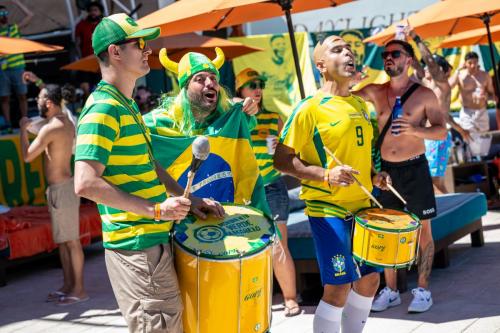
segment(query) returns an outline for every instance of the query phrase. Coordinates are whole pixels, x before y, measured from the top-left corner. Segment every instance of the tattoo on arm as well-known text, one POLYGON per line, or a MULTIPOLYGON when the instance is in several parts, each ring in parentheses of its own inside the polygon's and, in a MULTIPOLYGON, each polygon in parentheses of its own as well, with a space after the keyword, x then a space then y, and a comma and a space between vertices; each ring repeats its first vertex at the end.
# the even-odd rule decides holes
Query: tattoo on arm
POLYGON ((427 280, 430 275, 432 267, 434 252, 435 247, 433 242, 430 242, 425 248, 421 248, 420 252, 420 256, 418 265, 418 269, 419 277, 424 279, 427 280))
POLYGON ((435 81, 442 81, 446 80, 445 74, 443 72, 440 67, 436 62, 434 59, 432 54, 425 44, 422 42, 417 44, 419 45, 418 46, 420 51, 422 55, 423 60, 427 66, 430 73, 432 77, 435 81))

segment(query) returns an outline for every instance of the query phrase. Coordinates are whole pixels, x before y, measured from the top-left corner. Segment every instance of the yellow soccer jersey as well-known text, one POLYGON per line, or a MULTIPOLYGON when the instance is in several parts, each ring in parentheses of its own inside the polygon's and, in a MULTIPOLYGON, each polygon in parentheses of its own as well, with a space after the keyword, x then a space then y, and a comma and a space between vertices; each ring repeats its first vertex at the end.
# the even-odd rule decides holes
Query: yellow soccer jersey
MULTIPOLYGON (((301 101, 292 114, 285 125, 280 138, 281 143, 293 149, 300 158, 307 163, 331 169, 337 165, 326 153, 323 147, 329 148, 341 162, 352 167, 360 172, 356 177, 368 190, 372 191, 371 170, 371 146, 373 131, 364 100, 354 95, 347 97, 333 96, 319 91, 315 94, 301 101)), ((305 200, 307 205, 307 214, 311 216, 345 216, 346 211, 354 212, 359 209, 370 206, 368 197, 357 184, 346 187, 334 186, 330 188, 322 182, 307 180, 302 180, 301 199, 305 200)))

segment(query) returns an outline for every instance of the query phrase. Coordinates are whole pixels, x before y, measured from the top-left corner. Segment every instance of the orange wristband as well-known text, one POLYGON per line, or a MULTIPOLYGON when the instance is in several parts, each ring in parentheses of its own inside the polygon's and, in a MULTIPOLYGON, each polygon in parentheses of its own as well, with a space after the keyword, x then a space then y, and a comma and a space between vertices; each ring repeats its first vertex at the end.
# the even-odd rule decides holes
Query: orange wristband
POLYGON ((156 203, 154 207, 154 220, 158 222, 159 221, 161 220, 161 212, 160 203, 156 203))
POLYGON ((330 187, 329 180, 329 171, 330 171, 329 169, 325 169, 324 174, 324 179, 323 177, 324 183, 324 184, 326 187, 330 187))

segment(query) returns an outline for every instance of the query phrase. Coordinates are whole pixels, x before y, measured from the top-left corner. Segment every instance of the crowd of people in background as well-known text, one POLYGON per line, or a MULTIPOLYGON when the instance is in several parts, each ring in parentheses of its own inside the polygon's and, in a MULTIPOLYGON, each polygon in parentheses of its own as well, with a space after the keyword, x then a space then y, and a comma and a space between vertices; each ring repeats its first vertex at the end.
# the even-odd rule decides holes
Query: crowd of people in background
MULTIPOLYGON (((20 54, 0 56, 0 104, 2 111, 2 117, 0 117, 0 134, 12 133, 13 128, 18 128, 20 118, 28 116, 29 107, 34 111, 36 103, 31 103, 32 99, 27 98, 29 85, 33 84, 40 88, 43 81, 37 77, 34 73, 25 71, 26 65, 24 56, 20 54), (18 102, 13 104, 11 99, 14 95, 18 102), (12 105, 16 106, 13 110, 12 105)), ((93 31, 103 17, 104 9, 100 1, 90 1, 85 8, 87 15, 75 25, 74 39, 76 54, 80 58, 93 54, 91 38, 93 31)), ((66 97, 65 102, 66 107, 72 112, 75 118, 82 108, 85 101, 93 90, 100 79, 99 73, 81 72, 78 76, 78 84, 64 83, 60 85, 66 97)), ((24 18, 18 23, 9 21, 10 12, 8 6, 0 5, 0 36, 15 38, 21 38, 21 29, 30 23, 34 15, 21 1, 14 0, 11 2, 23 12, 24 18)), ((152 104, 144 102, 143 108, 150 110, 145 106, 152 104)))
MULTIPOLYGON (((22 77, 25 66, 24 56, 21 54, 8 55, 0 56, 0 106, 2 109, 3 119, 3 123, 0 123, 0 131, 11 132, 12 127, 10 101, 11 95, 15 95, 17 99, 19 112, 22 117, 27 116, 28 112, 27 95, 27 87, 22 77)), ((12 2, 22 11, 25 16, 21 22, 17 23, 9 22, 9 10, 6 6, 0 5, 0 36, 6 37, 17 38, 21 38, 20 29, 28 25, 33 17, 33 13, 24 5, 20 1, 16 0, 12 2)))

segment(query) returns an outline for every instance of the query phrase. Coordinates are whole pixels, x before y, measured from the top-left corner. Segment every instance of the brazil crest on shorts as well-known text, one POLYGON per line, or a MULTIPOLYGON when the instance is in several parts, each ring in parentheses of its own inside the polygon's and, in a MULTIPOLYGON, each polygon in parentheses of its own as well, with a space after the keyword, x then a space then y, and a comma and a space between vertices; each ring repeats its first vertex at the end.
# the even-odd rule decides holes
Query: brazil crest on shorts
MULTIPOLYGON (((212 198, 220 202, 236 203, 243 205, 248 204, 262 211, 270 218, 270 211, 265 196, 263 181, 259 173, 258 164, 252 149, 249 128, 249 117, 241 111, 241 104, 237 104, 225 113, 214 112, 210 117, 208 126, 200 128, 195 134, 208 136, 210 144, 210 153, 207 159, 201 165, 195 176, 192 187, 192 193, 198 197, 212 198)), ((184 187, 187 181, 187 176, 192 159, 192 143, 197 135, 187 136, 183 135, 175 126, 168 113, 165 109, 157 109, 144 116, 144 120, 151 133, 153 149, 155 158, 178 183, 184 187)))

